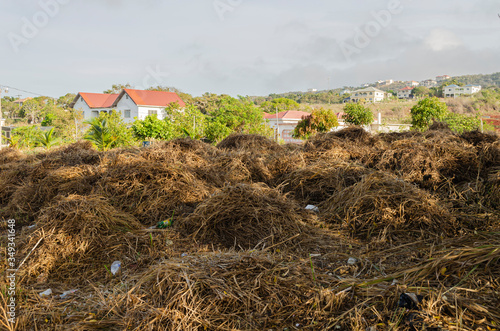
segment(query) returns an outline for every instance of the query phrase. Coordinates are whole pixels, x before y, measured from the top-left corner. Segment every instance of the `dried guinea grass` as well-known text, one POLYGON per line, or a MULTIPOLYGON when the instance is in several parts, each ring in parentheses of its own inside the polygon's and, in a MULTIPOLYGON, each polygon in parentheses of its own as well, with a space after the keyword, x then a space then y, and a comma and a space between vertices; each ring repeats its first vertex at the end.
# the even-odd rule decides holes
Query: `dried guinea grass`
POLYGON ((128 233, 142 228, 141 224, 132 216, 111 206, 105 198, 93 195, 87 196, 71 195, 66 197, 60 196, 54 199, 51 205, 42 210, 37 221, 37 229, 21 249, 22 255, 26 256, 32 249, 33 251, 24 271, 29 277, 37 277, 43 274, 53 279, 75 278, 82 277, 89 279, 99 276, 104 276, 107 272, 101 265, 120 259, 126 254, 132 253, 126 239, 128 233))
POLYGON ((98 193, 108 198, 113 205, 126 211, 135 216, 142 224, 151 225, 169 218, 174 214, 178 215, 191 209, 213 192, 214 188, 202 181, 185 165, 181 163, 152 162, 140 157, 127 157, 119 155, 107 163, 102 177, 97 184, 99 188, 98 193))
POLYGON ((336 160, 328 161, 322 159, 314 163, 299 169, 291 173, 287 178, 285 185, 285 190, 292 192, 295 199, 304 203, 316 205, 321 203, 327 200, 334 194, 358 182, 365 176, 375 171, 355 162, 341 161, 336 160))
POLYGON ((319 289, 315 288, 315 280, 307 261, 300 263, 290 263, 261 252, 227 252, 219 253, 215 252, 162 262, 137 277, 137 282, 128 295, 139 300, 147 300, 148 304, 121 308, 122 312, 128 308, 125 325, 135 329, 202 330, 263 330, 281 328, 287 326, 292 329, 298 327, 319 328, 328 325, 328 311, 335 309, 337 303, 331 297, 319 299, 319 289), (324 306, 320 308, 318 301, 324 306))
POLYGON ((24 158, 24 154, 18 150, 14 148, 1 148, 0 151, 0 166, 21 160, 24 158))
POLYGON ((335 224, 339 224, 354 236, 367 239, 376 239, 377 241, 396 240, 409 237, 418 238, 449 236, 456 234, 457 230, 457 223, 444 207, 440 205, 438 200, 425 191, 386 172, 376 172, 366 176, 359 182, 334 195, 319 206, 323 220, 335 224))
POLYGON ((254 134, 231 134, 220 142, 216 147, 223 150, 230 150, 249 151, 253 153, 272 153, 281 151, 284 148, 274 141, 269 138, 260 135, 254 134))
POLYGON ((229 186, 204 201, 190 214, 185 218, 179 221, 178 229, 183 234, 190 237, 197 242, 212 244, 217 247, 247 249, 265 248, 283 243, 287 246, 299 241, 301 236, 308 235, 313 229, 306 223, 311 219, 311 215, 303 210, 293 201, 288 199, 277 189, 270 188, 263 184, 238 184, 234 186, 229 186))

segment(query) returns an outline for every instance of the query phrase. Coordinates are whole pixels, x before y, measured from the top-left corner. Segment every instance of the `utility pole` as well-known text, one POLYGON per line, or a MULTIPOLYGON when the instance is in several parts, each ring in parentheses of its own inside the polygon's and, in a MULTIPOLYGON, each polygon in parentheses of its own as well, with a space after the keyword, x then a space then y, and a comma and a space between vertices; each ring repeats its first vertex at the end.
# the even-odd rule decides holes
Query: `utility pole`
POLYGON ((279 142, 279 125, 278 112, 278 108, 277 105, 275 110, 276 114, 276 124, 277 128, 276 137, 276 141, 279 142))

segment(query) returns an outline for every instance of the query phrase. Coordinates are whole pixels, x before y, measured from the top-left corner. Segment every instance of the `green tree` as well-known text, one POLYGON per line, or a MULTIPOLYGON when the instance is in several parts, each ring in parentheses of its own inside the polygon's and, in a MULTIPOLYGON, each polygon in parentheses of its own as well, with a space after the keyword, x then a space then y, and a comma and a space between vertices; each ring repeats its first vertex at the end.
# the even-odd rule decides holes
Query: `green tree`
POLYGON ((310 115, 303 118, 297 125, 292 132, 292 136, 295 138, 306 139, 315 134, 321 132, 328 132, 333 128, 339 126, 338 120, 336 114, 332 111, 328 109, 321 108, 317 110, 313 110, 310 115))
POLYGON ((415 106, 411 108, 411 120, 412 128, 416 130, 424 131, 428 128, 432 121, 436 120, 441 121, 448 113, 446 103, 439 101, 439 99, 435 97, 422 99, 415 106))
POLYGON ((126 84, 113 84, 111 88, 102 92, 105 94, 116 94, 120 93, 123 89, 129 89, 133 87, 128 83, 126 84))
POLYGON ((443 117, 443 122, 447 123, 451 130, 455 132, 460 134, 466 131, 471 131, 476 130, 480 128, 481 121, 478 116, 470 116, 448 112, 444 118, 443 117))
POLYGON ((430 91, 428 87, 422 86, 417 86, 419 87, 415 87, 412 91, 412 95, 413 95, 416 97, 426 97, 430 96, 430 91))
POLYGON ((66 95, 59 97, 56 104, 64 109, 68 109, 75 98, 76 96, 76 94, 71 93, 67 93, 66 95))
POLYGON ((206 138, 215 142, 219 141, 231 133, 234 132, 265 135, 269 137, 273 135, 273 130, 266 124, 263 118, 263 113, 261 109, 253 104, 250 100, 243 98, 236 99, 226 95, 221 95, 216 100, 213 105, 209 105, 206 119, 207 123, 206 138))
POLYGON ((54 128, 52 128, 48 131, 44 132, 40 132, 38 137, 36 138, 36 142, 43 147, 48 150, 49 149, 53 146, 58 143, 59 139, 55 136, 54 132, 54 128))
POLYGON ((296 101, 286 98, 281 97, 283 98, 272 99, 274 100, 264 102, 260 105, 261 109, 267 112, 275 112, 276 110, 281 111, 292 110, 296 110, 300 108, 300 106, 296 101))
POLYGON ((166 110, 167 115, 165 121, 169 123, 172 128, 175 137, 185 136, 189 136, 193 139, 199 139, 205 137, 205 131, 207 124, 206 115, 202 113, 199 109, 192 105, 189 105, 183 109, 176 109, 172 107, 167 107, 166 110))
POLYGON ((85 122, 85 123, 91 125, 84 138, 85 139, 90 141, 100 150, 105 151, 112 148, 116 141, 116 137, 113 136, 109 127, 107 119, 101 119, 97 117, 85 122))
POLYGON ((138 138, 142 140, 148 140, 152 139, 165 140, 174 139, 174 134, 170 122, 158 119, 156 115, 149 115, 143 120, 137 120, 133 122, 132 129, 134 135, 138 138))
POLYGON ((368 125, 372 123, 374 119, 374 116, 370 109, 364 106, 360 103, 349 103, 344 106, 344 114, 343 118, 345 121, 347 123, 355 125, 368 125))
POLYGON ((85 122, 85 123, 91 125, 84 138, 94 143, 97 148, 101 150, 107 150, 112 148, 131 145, 133 138, 132 132, 123 121, 120 114, 114 110, 110 114, 107 114, 103 112, 97 117, 85 122))
POLYGON ((39 122, 40 114, 41 111, 43 107, 39 100, 35 98, 31 99, 29 99, 23 102, 23 104, 21 108, 20 115, 30 123, 35 124, 39 122))

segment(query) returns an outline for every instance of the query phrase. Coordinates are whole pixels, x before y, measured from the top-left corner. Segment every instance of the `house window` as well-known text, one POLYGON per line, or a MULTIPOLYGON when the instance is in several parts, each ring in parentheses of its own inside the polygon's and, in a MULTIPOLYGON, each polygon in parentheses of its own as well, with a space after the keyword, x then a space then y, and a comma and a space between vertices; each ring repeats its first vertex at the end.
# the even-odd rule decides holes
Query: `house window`
POLYGON ((370 96, 371 95, 374 93, 370 92, 370 96))
POLYGON ((150 110, 152 109, 148 110, 148 115, 158 115, 158 114, 157 110, 150 110))
POLYGON ((124 110, 124 118, 130 118, 131 116, 131 111, 129 109, 125 109, 127 110, 124 110))

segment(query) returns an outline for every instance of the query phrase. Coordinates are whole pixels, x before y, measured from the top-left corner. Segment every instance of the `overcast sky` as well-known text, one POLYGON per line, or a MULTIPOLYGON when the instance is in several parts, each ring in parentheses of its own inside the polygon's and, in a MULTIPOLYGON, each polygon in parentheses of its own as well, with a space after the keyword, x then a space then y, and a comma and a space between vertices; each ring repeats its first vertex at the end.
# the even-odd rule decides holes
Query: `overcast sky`
MULTIPOLYGON (((351 1, 329 0, 184 0, 1 0, 0 8, 0 84, 55 97, 71 92, 101 92, 116 83, 129 83, 137 88, 146 88, 153 85, 174 86, 187 93, 198 95, 208 92, 235 95, 267 95, 271 93, 352 86, 381 79, 408 80, 421 80, 445 74, 455 75, 499 72, 500 66, 500 1, 496 0, 357 0, 351 1)), ((12 90, 8 95, 29 94, 12 90)))

